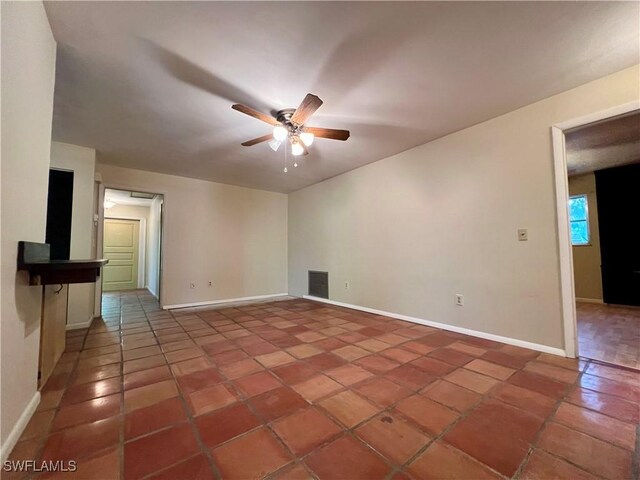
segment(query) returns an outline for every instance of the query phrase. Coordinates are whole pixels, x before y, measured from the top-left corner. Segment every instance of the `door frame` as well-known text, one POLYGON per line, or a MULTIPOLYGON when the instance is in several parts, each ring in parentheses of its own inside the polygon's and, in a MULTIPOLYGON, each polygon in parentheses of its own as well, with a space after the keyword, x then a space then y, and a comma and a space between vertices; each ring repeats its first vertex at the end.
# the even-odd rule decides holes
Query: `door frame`
POLYGON ((131 215, 110 215, 106 214, 104 217, 103 222, 109 219, 122 220, 139 221, 138 248, 138 271, 136 283, 137 289, 146 288, 145 282, 146 266, 146 219, 143 217, 139 217, 131 215))
POLYGON ((572 358, 578 357, 577 320, 572 248, 570 232, 568 205, 569 196, 567 164, 564 131, 613 117, 626 114, 640 109, 640 101, 636 100, 625 104, 555 124, 551 128, 553 151, 555 182, 556 204, 559 254, 560 265, 561 295, 565 356, 572 358))
MULTIPOLYGON (((114 183, 104 182, 101 173, 97 171, 96 176, 96 181, 100 183, 99 195, 98 244, 98 250, 100 258, 104 257, 103 246, 103 232, 105 213, 104 207, 105 189, 112 189, 131 192, 133 191, 138 192, 152 193, 158 195, 162 195, 163 205, 163 216, 161 217, 160 234, 160 261, 158 275, 158 301, 162 309, 163 304, 164 280, 164 268, 166 229, 167 221, 167 191, 160 189, 150 189, 146 187, 139 187, 114 183)), ((100 286, 100 293, 96 292, 96 308, 100 309, 96 315, 101 315, 102 282, 99 282, 100 286)))

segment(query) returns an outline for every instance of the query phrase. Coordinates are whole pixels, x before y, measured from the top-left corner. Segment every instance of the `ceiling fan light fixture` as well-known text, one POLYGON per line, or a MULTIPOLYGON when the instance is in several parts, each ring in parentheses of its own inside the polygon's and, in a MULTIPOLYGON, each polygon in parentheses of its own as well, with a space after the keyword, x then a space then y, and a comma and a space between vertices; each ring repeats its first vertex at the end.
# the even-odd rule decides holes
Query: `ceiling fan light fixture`
POLYGON ((304 152, 304 150, 302 146, 297 142, 293 143, 292 144, 291 149, 292 155, 297 156, 302 155, 304 152))
POLYGON ((310 132, 301 132, 299 136, 300 140, 308 147, 311 146, 314 140, 314 134, 310 132))
POLYGON ((280 142, 286 139, 288 135, 288 131, 285 127, 281 125, 278 125, 274 127, 273 134, 274 139, 280 142))
MULTIPOLYGON (((272 150, 277 151, 282 142, 289 142, 291 146, 291 152, 294 156, 309 155, 308 147, 314 143, 315 137, 328 139, 346 141, 350 135, 349 130, 343 130, 308 126, 307 122, 323 103, 318 96, 308 93, 297 108, 287 108, 274 112, 270 115, 262 113, 250 107, 240 104, 232 104, 232 109, 271 125, 272 131, 261 136, 241 143, 244 148, 267 142, 272 150)), ((285 144, 285 160, 288 148, 285 144)), ((298 163, 294 163, 295 168, 298 163)))
POLYGON ((277 140, 275 138, 268 142, 269 147, 274 151, 277 151, 282 142, 281 140, 277 140))

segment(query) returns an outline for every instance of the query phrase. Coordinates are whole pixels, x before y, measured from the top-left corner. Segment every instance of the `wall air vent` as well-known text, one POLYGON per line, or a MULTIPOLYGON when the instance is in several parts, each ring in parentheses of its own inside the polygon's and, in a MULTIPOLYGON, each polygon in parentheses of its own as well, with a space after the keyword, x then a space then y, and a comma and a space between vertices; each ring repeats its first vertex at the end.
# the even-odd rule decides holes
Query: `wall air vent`
POLYGON ((328 272, 312 271, 308 271, 308 295, 316 297, 324 298, 328 299, 328 272))

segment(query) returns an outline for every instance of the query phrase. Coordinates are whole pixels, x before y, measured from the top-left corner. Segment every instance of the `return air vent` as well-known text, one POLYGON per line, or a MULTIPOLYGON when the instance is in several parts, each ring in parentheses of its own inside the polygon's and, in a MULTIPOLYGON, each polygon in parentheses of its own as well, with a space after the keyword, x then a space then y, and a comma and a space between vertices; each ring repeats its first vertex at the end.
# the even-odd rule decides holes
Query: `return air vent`
POLYGON ((308 284, 309 286, 308 291, 310 296, 313 296, 328 299, 328 272, 312 271, 308 271, 308 284))

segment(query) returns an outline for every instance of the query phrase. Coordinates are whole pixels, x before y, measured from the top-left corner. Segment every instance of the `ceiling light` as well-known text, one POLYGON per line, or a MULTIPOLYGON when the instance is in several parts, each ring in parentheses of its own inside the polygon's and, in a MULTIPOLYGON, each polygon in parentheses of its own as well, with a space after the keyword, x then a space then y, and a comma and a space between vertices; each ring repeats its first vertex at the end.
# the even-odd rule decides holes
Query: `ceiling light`
POLYGON ((301 132, 299 136, 301 140, 307 147, 311 146, 314 140, 314 134, 309 132, 301 132))
POLYGON ((275 139, 275 138, 268 142, 269 147, 274 151, 277 151, 282 142, 281 140, 280 140, 275 139))
POLYGON ((300 146, 300 143, 295 142, 297 143, 292 143, 291 150, 291 151, 294 156, 298 156, 304 153, 304 150, 301 144, 300 146))
POLYGON ((133 198, 152 199, 156 198, 154 193, 138 192, 132 192, 134 191, 130 192, 130 196, 133 198))
POLYGON ((288 130, 283 126, 281 125, 277 125, 276 127, 275 125, 273 132, 273 136, 275 140, 282 141, 286 139, 288 134, 288 130))
POLYGON ((104 209, 109 209, 116 205, 116 203, 112 201, 108 200, 105 200, 104 203, 104 209))

